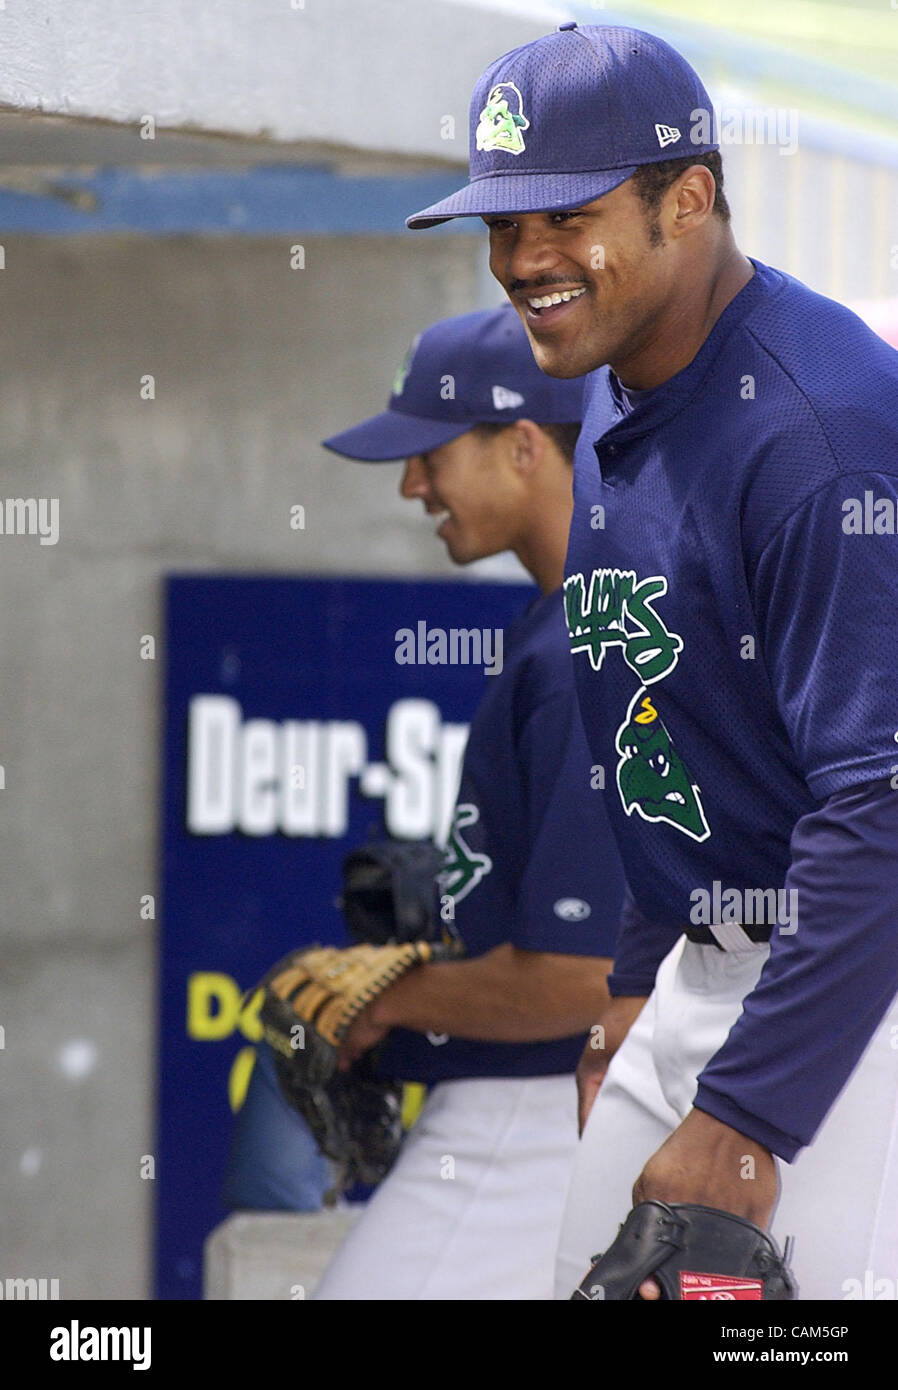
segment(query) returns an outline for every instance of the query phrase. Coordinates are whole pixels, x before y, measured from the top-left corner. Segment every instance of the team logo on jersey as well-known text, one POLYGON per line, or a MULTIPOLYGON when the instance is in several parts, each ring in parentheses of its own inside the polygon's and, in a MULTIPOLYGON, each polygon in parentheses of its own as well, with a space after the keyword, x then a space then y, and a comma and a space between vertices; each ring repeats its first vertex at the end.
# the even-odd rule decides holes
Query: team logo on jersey
POLYGON ((615 745, 621 757, 617 767, 617 785, 625 813, 630 816, 634 811, 647 821, 668 823, 698 841, 702 841, 710 835, 698 789, 676 751, 651 699, 643 686, 631 700, 626 719, 617 731, 615 745))
POLYGON ((667 579, 663 576, 650 576, 639 582, 634 571, 601 568, 592 571, 588 587, 582 573, 572 575, 564 581, 564 601, 572 653, 586 652, 594 670, 600 671, 607 649, 620 645, 626 663, 646 686, 661 679, 675 668, 683 643, 681 638, 668 630, 653 606, 654 600, 667 594, 667 579))
POLYGON ((476 149, 484 151, 501 150, 514 155, 523 154, 525 147, 522 132, 530 127, 530 123, 523 113, 523 97, 514 83, 500 83, 493 87, 488 95, 487 102, 480 114, 476 134, 476 149))
POLYGON ((460 803, 456 807, 452 825, 447 842, 445 864, 439 876, 440 889, 451 896, 456 903, 472 891, 492 868, 492 860, 486 855, 473 851, 467 843, 462 833, 463 828, 475 825, 479 820, 479 809, 471 803, 460 803))
POLYGON ((608 649, 619 646, 625 664, 638 675, 641 683, 616 734, 615 747, 620 756, 615 777, 623 808, 628 817, 635 812, 645 821, 666 823, 701 842, 710 834, 702 806, 699 788, 680 759, 646 689, 674 671, 684 644, 681 637, 668 629, 653 605, 668 592, 667 579, 662 575, 639 579, 634 571, 603 567, 592 571, 588 584, 581 572, 564 580, 564 602, 572 654, 586 652, 593 670, 600 671, 608 649))

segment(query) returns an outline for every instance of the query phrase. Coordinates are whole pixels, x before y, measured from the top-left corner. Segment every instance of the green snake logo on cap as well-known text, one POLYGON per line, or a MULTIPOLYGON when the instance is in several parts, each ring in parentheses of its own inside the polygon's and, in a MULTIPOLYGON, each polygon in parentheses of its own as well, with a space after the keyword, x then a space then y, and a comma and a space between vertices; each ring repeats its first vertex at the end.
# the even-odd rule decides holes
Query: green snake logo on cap
POLYGON ((402 362, 397 369, 392 386, 392 395, 397 396, 401 395, 410 371, 412 360, 422 335, 418 334, 411 343, 402 362))
POLYGON ((476 132, 476 148, 483 151, 500 150, 516 155, 523 153, 525 148, 522 132, 530 127, 530 123, 523 113, 523 99, 519 90, 514 83, 499 83, 491 89, 485 106, 481 112, 476 132))

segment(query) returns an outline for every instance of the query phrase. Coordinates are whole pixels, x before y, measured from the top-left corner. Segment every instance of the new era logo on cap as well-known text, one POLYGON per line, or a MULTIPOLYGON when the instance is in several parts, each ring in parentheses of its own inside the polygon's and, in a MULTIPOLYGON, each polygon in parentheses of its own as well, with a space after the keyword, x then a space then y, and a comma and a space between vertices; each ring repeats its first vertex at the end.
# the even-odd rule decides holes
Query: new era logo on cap
POLYGON ((675 127, 656 123, 654 129, 660 145, 662 148, 678 141, 681 137, 681 131, 675 127))
POLYGON ((493 405, 496 410, 513 409, 524 404, 524 397, 519 393, 499 385, 492 385, 492 397, 493 405))

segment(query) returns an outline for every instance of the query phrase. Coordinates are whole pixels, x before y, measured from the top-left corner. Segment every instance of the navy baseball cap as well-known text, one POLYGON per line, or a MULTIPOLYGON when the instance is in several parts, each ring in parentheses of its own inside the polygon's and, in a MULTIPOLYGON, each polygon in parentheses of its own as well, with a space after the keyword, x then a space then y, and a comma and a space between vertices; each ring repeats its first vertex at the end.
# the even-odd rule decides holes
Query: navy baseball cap
POLYGON ((622 26, 582 26, 570 21, 554 33, 513 50, 494 61, 478 81, 472 98, 470 117, 470 182, 464 189, 406 219, 408 228, 427 228, 454 217, 566 210, 597 199, 626 181, 640 165, 717 150, 719 144, 697 137, 715 133, 711 101, 697 73, 675 49, 655 35, 622 26))
POLYGON ((509 423, 524 417, 538 423, 576 423, 582 419, 583 378, 555 379, 547 376, 536 366, 527 334, 516 311, 509 304, 498 308, 446 319, 424 330, 413 342, 395 378, 387 410, 323 441, 324 447, 349 458, 370 462, 393 461, 429 451, 462 435, 480 423, 509 423))

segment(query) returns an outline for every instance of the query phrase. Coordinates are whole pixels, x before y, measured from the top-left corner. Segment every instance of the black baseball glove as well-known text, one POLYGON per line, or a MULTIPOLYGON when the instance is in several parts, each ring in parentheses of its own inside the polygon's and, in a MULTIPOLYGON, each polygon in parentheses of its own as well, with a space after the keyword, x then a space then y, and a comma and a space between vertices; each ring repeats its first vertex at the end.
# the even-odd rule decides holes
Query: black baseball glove
POLYGON ((768 1234, 752 1223, 730 1213, 705 1206, 646 1201, 633 1208, 607 1252, 598 1256, 572 1298, 585 1301, 637 1300, 639 1285, 650 1276, 659 1284, 662 1299, 686 1301, 790 1300, 797 1298, 797 1288, 788 1263, 792 1244, 788 1240, 784 1257, 768 1234))

